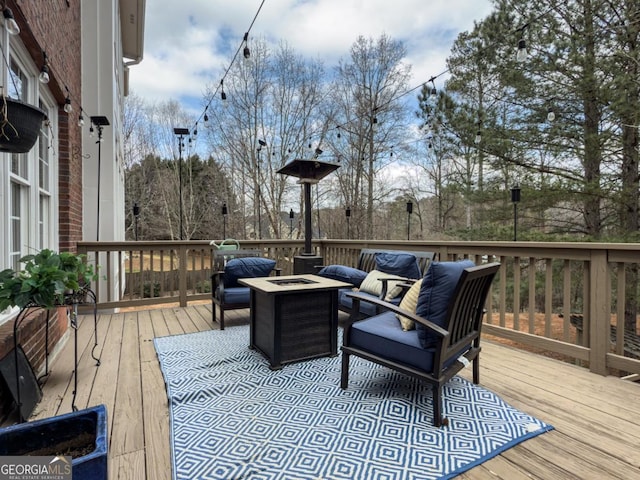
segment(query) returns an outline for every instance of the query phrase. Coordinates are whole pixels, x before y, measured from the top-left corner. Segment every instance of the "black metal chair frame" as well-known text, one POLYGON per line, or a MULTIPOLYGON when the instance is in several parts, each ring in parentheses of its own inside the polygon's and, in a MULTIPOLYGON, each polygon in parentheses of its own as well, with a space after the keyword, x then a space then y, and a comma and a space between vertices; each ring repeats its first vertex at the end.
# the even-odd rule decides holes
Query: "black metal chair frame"
POLYGON ((428 371, 387 359, 377 354, 349 346, 349 342, 352 324, 360 320, 356 315, 352 315, 345 325, 343 338, 341 388, 346 389, 348 385, 350 355, 355 355, 424 381, 432 385, 433 395, 433 420, 436 427, 448 424, 448 420, 443 416, 442 399, 442 387, 471 361, 473 365, 473 382, 478 385, 480 376, 479 361, 482 320, 485 313, 485 304, 493 280, 500 267, 500 263, 490 263, 465 269, 453 293, 453 300, 448 307, 446 328, 442 328, 415 314, 401 309, 390 303, 364 296, 358 293, 351 293, 354 303, 354 311, 358 311, 360 301, 367 301, 394 312, 423 325, 432 333, 439 337, 434 348, 433 370, 428 371), (452 358, 460 358, 462 354, 467 360, 450 362, 452 358))
MULTIPOLYGON (((249 308, 249 301, 240 303, 226 303, 220 300, 224 298, 224 267, 229 259, 236 258, 263 257, 261 250, 241 249, 236 250, 213 250, 213 266, 214 272, 211 276, 212 314, 214 324, 218 321, 216 311, 216 304, 220 313, 219 320, 220 330, 224 330, 225 325, 224 312, 228 310, 232 310, 249 308), (219 297, 215 294, 219 293, 219 297)), ((280 276, 281 272, 281 268, 274 268, 275 276, 280 276)))

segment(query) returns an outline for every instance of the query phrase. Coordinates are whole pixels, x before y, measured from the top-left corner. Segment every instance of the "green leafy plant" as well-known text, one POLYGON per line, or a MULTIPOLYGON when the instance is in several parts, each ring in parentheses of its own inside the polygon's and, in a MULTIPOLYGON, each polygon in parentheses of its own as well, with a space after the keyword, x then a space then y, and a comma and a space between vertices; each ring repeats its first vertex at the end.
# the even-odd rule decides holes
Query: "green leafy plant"
POLYGON ((22 257, 20 262, 25 264, 23 269, 19 271, 7 269, 0 272, 0 312, 11 306, 24 307, 28 305, 36 305, 45 308, 52 308, 58 305, 64 304, 66 294, 79 292, 98 277, 93 265, 86 263, 86 255, 80 255, 69 252, 56 253, 48 249, 44 249, 36 254, 22 257))

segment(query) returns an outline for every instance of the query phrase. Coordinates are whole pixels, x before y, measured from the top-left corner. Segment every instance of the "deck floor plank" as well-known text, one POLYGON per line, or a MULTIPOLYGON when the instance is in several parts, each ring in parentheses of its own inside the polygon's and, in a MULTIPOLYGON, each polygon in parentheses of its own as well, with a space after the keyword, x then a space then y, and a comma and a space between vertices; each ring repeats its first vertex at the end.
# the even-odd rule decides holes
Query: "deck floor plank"
POLYGON ((118 443, 112 443, 112 451, 114 457, 144 449, 144 438, 143 434, 144 428, 142 414, 143 408, 141 382, 140 353, 137 316, 135 312, 125 313, 122 344, 117 380, 117 391, 113 413, 114 419, 112 433, 112 437, 118 439, 118 443))
POLYGON ((167 406, 167 398, 156 394, 157 391, 166 390, 163 377, 158 365, 157 356, 153 342, 154 332, 150 312, 145 310, 138 313, 139 338, 141 343, 140 352, 140 363, 142 384, 144 435, 145 449, 147 453, 145 457, 145 467, 148 478, 156 480, 169 480, 171 476, 171 468, 170 457, 165 453, 169 451, 169 412, 167 406))
MULTIPOLYGON (((637 401, 640 384, 592 374, 586 369, 495 343, 484 341, 481 363, 481 384, 499 395, 510 404, 553 425, 556 430, 527 441, 464 473, 460 478, 471 480, 572 479, 640 477, 640 405, 637 401)), ((92 330, 81 326, 82 358, 79 381, 86 383, 79 391, 86 406, 105 403, 110 417, 110 479, 171 479, 171 465, 169 435, 169 413, 165 386, 153 345, 154 337, 211 329, 211 304, 199 304, 182 309, 174 307, 100 316, 101 367, 95 368, 89 355, 93 344, 92 330)), ((56 359, 52 372, 43 388, 44 399, 36 408, 38 418, 64 412, 70 403, 73 345, 71 337, 56 359)), ((248 323, 248 310, 226 311, 226 322, 229 328, 248 323)), ((465 369, 461 375, 470 378, 470 369, 465 369)))
POLYGON ((186 333, 185 328, 182 324, 176 312, 176 308, 168 308, 162 310, 165 320, 169 334, 170 335, 178 335, 186 333))
POLYGON ((161 337, 170 335, 164 315, 162 309, 155 309, 149 311, 153 327, 154 335, 156 337, 161 337))

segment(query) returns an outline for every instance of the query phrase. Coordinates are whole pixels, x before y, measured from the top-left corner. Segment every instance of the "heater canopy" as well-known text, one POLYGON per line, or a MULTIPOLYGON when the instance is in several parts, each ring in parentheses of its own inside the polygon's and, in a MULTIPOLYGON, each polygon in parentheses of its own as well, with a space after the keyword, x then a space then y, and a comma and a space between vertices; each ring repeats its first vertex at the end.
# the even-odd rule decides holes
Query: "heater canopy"
POLYGON ((302 182, 316 183, 317 182, 340 167, 339 165, 332 163, 315 160, 293 159, 277 171, 277 173, 296 177, 300 178, 302 182))

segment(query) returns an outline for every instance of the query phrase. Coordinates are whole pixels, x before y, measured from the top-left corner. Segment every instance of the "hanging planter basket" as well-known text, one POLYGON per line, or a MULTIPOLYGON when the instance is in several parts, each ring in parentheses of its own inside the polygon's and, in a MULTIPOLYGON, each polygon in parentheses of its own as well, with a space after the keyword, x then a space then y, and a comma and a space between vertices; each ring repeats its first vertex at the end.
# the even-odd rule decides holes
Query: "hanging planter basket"
POLYGON ((34 145, 38 137, 45 114, 41 109, 18 100, 5 97, 0 97, 0 152, 17 153, 28 153, 34 145))

